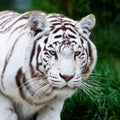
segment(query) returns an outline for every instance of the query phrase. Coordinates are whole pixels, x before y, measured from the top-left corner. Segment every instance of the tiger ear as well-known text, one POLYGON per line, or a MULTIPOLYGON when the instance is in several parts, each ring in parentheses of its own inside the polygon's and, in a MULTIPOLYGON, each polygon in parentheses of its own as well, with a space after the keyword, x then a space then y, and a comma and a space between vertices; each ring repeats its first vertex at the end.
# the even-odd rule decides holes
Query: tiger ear
POLYGON ((49 24, 46 18, 44 18, 46 17, 37 13, 33 13, 30 17, 28 21, 28 25, 30 26, 31 31, 33 31, 34 35, 38 34, 40 32, 44 31, 48 31, 50 29, 49 24))
POLYGON ((89 37, 91 32, 91 31, 95 25, 96 21, 95 16, 92 14, 90 14, 88 15, 80 20, 80 21, 77 22, 76 27, 77 28, 79 33, 84 34, 84 35, 89 37))

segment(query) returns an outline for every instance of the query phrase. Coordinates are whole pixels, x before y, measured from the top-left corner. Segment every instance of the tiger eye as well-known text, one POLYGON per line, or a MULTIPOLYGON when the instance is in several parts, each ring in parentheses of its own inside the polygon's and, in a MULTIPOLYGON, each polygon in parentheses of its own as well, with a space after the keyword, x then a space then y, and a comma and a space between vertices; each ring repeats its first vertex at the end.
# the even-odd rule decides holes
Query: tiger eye
POLYGON ((51 50, 48 52, 52 55, 56 55, 56 51, 51 50))
POLYGON ((76 51, 74 54, 75 56, 79 56, 81 52, 80 51, 76 51))

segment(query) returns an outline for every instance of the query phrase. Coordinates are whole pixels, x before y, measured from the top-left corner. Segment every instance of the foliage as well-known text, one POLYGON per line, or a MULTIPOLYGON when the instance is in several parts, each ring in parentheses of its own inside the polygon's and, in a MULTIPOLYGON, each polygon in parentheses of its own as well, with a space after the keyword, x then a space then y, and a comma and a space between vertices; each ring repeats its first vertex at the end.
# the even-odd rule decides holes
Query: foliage
POLYGON ((38 9, 43 10, 49 12, 58 12, 66 15, 75 19, 79 19, 84 16, 90 13, 94 13, 96 15, 98 23, 104 26, 108 25, 108 23, 114 22, 120 14, 120 1, 118 0, 98 0, 96 3, 96 0, 86 0, 88 1, 82 0, 58 0, 56 3, 56 0, 32 0, 32 9, 38 9))
POLYGON ((11 9, 12 1, 8 0, 0 0, 0 10, 2 10, 11 9))
POLYGON ((92 37, 92 38, 97 46, 97 48, 99 52, 100 56, 102 54, 103 57, 104 55, 104 53, 109 52, 115 55, 116 53, 116 55, 120 54, 120 44, 119 39, 120 41, 119 37, 120 31, 120 27, 117 26, 120 26, 120 15, 115 21, 111 23, 107 26, 104 28, 103 28, 98 25, 96 25, 95 29, 91 37, 92 37))

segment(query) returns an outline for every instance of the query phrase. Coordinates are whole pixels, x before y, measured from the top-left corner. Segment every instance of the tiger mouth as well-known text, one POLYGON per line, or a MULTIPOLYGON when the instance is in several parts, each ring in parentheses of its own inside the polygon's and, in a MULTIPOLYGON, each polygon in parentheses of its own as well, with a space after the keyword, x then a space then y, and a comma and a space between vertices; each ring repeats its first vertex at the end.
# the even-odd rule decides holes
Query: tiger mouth
POLYGON ((71 90, 75 90, 79 87, 78 86, 70 87, 67 85, 65 85, 65 86, 61 88, 55 87, 53 87, 53 90, 69 90, 67 89, 71 90))

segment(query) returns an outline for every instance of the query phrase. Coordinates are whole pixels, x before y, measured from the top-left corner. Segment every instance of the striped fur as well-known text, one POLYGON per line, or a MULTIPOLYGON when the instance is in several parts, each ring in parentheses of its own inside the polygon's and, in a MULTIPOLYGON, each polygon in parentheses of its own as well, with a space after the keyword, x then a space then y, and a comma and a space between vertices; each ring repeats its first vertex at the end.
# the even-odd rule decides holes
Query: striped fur
POLYGON ((89 38, 91 31, 95 24, 95 17, 91 14, 83 18, 79 21, 75 21, 60 14, 46 14, 40 11, 33 11, 22 14, 17 13, 12 11, 4 11, 0 13, 0 120, 7 120, 5 119, 13 120, 29 120, 32 115, 38 111, 40 111, 38 115, 37 120, 60 120, 60 112, 62 108, 64 100, 68 97, 72 95, 76 89, 80 86, 81 81, 87 78, 92 71, 95 65, 97 56, 95 46, 89 38))

